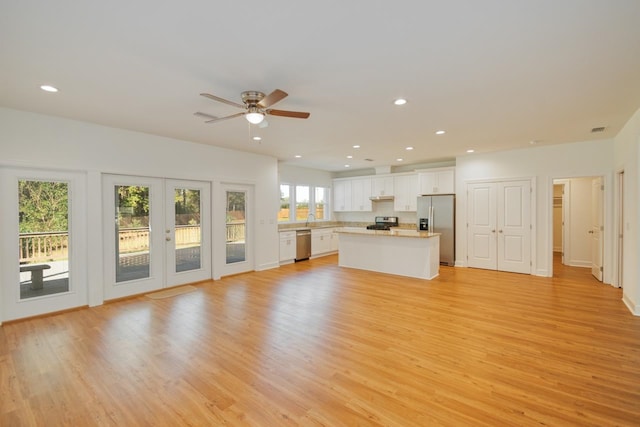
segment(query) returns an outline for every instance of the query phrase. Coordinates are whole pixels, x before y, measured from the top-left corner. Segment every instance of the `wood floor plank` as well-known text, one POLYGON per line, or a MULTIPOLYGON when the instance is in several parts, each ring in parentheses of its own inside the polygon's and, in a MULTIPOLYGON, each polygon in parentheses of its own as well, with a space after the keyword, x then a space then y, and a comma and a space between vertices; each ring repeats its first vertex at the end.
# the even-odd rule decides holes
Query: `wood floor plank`
POLYGON ((337 267, 337 256, 328 256, 264 271, 238 275, 195 285, 195 292, 165 299, 131 298, 100 306, 6 324, 0 328, 0 426, 84 425, 89 426, 149 425, 314 426, 439 426, 640 425, 640 319, 631 315, 622 302, 621 290, 596 282, 587 269, 554 266, 555 277, 549 278, 474 269, 442 267, 440 276, 430 281, 337 267))

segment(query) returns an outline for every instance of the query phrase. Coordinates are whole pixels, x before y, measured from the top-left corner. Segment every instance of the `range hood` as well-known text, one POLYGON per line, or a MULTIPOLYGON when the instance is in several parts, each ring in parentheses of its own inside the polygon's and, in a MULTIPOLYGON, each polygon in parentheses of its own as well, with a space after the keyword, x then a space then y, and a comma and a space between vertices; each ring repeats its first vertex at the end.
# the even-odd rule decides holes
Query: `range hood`
POLYGON ((394 200, 394 196, 392 195, 382 195, 378 196, 371 196, 370 199, 372 201, 379 201, 394 200))

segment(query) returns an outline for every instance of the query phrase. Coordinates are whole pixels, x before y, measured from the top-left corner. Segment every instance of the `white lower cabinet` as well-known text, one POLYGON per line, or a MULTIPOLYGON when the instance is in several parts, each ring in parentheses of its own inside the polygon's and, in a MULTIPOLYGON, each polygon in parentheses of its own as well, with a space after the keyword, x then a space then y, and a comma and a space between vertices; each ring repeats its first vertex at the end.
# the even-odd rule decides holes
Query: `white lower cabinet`
POLYGON ((316 256, 332 252, 332 244, 333 228, 324 228, 320 229, 311 229, 311 255, 316 256))
POLYGON ((336 231, 335 233, 335 229, 332 229, 331 238, 331 251, 333 252, 337 252, 339 248, 339 235, 336 231))
POLYGON ((296 254, 296 231, 284 231, 280 233, 280 240, 279 261, 282 262, 292 261, 295 260, 296 254))

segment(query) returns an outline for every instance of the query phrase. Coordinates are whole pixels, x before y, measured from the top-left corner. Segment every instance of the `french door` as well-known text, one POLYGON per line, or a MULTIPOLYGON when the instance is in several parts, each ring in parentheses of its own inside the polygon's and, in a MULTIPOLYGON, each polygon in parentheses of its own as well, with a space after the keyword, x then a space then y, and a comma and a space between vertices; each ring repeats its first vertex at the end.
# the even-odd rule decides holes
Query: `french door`
POLYGON ((81 173, 7 168, 0 170, 0 201, 4 207, 0 223, 0 231, 3 237, 0 248, 0 264, 2 285, 0 291, 0 320, 17 319, 82 306, 87 304, 86 191, 86 176, 81 173))
POLYGON ((531 274, 531 182, 527 180, 515 181, 474 183, 468 184, 467 190, 468 200, 468 265, 472 267, 531 274))
POLYGON ((105 252, 105 299, 112 299, 211 278, 210 223, 210 184, 205 182, 116 175, 104 175, 103 187, 105 226, 104 232, 105 252))
POLYGON ((219 201, 216 205, 218 210, 216 217, 224 219, 217 226, 225 228, 217 233, 225 237, 219 239, 215 249, 225 254, 224 262, 220 270, 222 276, 237 274, 254 270, 254 264, 252 247, 253 237, 252 219, 249 214, 253 200, 253 186, 238 184, 222 184, 221 195, 224 199, 219 201))

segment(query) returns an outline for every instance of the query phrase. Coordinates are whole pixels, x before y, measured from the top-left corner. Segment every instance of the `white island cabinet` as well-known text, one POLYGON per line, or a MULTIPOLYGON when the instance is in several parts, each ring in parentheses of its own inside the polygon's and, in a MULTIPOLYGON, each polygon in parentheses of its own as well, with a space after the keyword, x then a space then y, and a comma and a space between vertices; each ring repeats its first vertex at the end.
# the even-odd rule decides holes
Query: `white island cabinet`
POLYGON ((362 228, 346 227, 336 230, 340 235, 339 258, 339 266, 399 275, 430 280, 439 275, 439 233, 434 233, 411 230, 393 229, 389 231, 369 230, 362 228))

